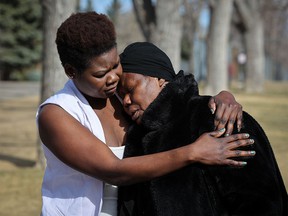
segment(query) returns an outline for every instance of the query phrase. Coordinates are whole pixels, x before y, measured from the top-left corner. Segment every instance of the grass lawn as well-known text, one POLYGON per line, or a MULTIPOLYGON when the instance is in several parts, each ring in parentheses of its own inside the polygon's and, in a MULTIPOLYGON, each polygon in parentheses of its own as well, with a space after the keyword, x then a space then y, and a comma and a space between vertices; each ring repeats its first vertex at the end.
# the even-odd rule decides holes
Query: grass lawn
POLYGON ((288 188, 288 83, 286 82, 284 83, 266 83, 265 94, 250 94, 236 93, 235 95, 237 99, 243 106, 243 110, 248 111, 261 125, 265 131, 269 139, 276 157, 283 178, 285 183, 286 189, 288 188))
POLYGON ((41 199, 41 183, 43 174, 43 170, 34 168, 36 156, 36 150, 37 134, 35 122, 35 115, 38 104, 38 97, 30 97, 28 98, 23 98, 0 101, 0 183, 0 216, 33 216, 40 215, 41 199))
MULTIPOLYGON (((38 97, 29 97, 25 98, 6 100, 0 100, 0 186, 0 216, 35 216, 40 214, 41 202, 41 184, 43 171, 33 167, 37 156, 36 152, 37 134, 35 122, 35 115, 38 104, 38 97)), ((287 189, 288 187, 288 82, 282 83, 267 83, 265 93, 261 94, 246 94, 236 89, 231 91, 235 94, 237 100, 243 105, 243 109, 253 115, 259 122, 266 132, 270 140, 280 168, 287 189)))

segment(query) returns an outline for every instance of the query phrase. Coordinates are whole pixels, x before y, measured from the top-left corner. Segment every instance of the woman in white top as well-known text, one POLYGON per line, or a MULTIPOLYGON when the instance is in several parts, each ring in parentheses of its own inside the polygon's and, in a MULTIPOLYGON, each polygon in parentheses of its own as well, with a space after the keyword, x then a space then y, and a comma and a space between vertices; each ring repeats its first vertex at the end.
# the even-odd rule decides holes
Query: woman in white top
MULTIPOLYGON (((192 163, 217 164, 242 166, 246 163, 230 159, 240 152, 233 150, 237 147, 250 144, 247 134, 240 134, 221 138, 217 138, 224 133, 225 129, 212 132, 206 134, 192 144, 169 151, 140 157, 128 158, 121 160, 125 141, 125 133, 130 123, 123 111, 121 103, 115 95, 117 84, 122 73, 122 69, 116 47, 116 36, 113 24, 106 16, 92 12, 72 14, 58 29, 56 41, 59 56, 66 74, 71 79, 65 84, 64 88, 41 104, 37 113, 37 122, 47 163, 42 188, 42 215, 86 215, 116 215, 117 209, 117 189, 114 185, 124 185, 152 179, 176 170, 192 163)), ((217 106, 216 113, 217 119, 215 123, 217 129, 224 128, 227 122, 227 133, 231 133, 234 120, 241 127, 242 108, 230 93, 222 92, 209 103, 211 107, 217 106)), ((249 152, 241 151, 240 156, 248 156, 249 152)))

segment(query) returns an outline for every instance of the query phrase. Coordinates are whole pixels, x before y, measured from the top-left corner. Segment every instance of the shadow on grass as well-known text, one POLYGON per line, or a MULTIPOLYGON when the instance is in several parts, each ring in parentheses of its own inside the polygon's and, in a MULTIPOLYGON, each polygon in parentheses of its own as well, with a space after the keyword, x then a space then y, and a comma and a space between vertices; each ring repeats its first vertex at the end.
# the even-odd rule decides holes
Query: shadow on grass
POLYGON ((12 156, 1 154, 0 155, 0 160, 5 161, 7 161, 13 163, 15 166, 20 167, 34 167, 35 165, 35 161, 27 159, 20 158, 12 156))

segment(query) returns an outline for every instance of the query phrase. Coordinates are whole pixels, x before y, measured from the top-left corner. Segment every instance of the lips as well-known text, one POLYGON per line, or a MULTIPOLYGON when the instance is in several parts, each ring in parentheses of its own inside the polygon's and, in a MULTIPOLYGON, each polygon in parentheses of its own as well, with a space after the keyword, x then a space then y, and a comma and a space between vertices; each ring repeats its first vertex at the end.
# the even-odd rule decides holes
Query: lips
POLYGON ((114 94, 116 92, 117 86, 117 85, 109 89, 105 90, 106 94, 114 94))
POLYGON ((131 117, 133 121, 135 121, 139 118, 140 114, 139 116, 139 111, 134 111, 136 112, 132 113, 131 117))

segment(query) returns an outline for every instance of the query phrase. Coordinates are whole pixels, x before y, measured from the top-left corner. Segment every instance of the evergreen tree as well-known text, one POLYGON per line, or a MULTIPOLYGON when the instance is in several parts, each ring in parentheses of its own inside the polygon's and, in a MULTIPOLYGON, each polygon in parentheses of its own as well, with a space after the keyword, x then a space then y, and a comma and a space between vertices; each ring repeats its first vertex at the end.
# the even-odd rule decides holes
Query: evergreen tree
POLYGON ((1 33, 0 42, 0 80, 6 80, 10 78, 12 73, 16 71, 18 72, 24 73, 25 69, 30 68, 41 60, 42 35, 41 26, 41 7, 40 0, 0 0, 0 35, 1 33))

